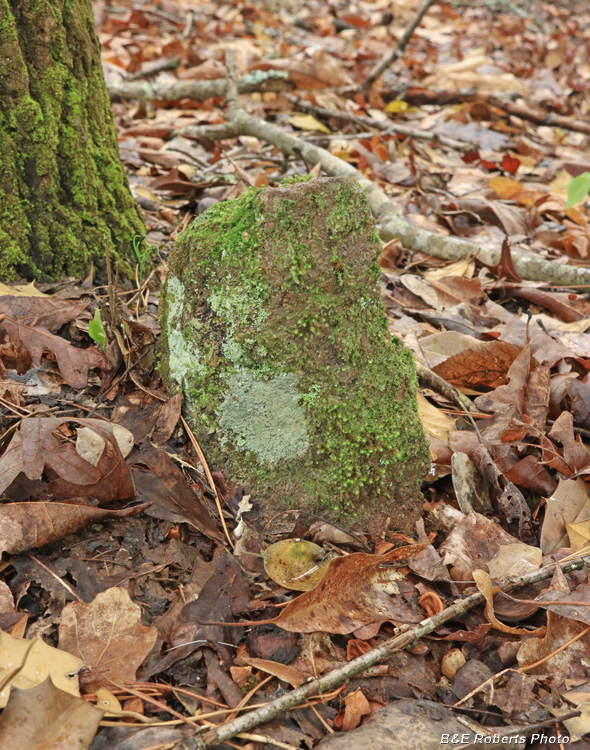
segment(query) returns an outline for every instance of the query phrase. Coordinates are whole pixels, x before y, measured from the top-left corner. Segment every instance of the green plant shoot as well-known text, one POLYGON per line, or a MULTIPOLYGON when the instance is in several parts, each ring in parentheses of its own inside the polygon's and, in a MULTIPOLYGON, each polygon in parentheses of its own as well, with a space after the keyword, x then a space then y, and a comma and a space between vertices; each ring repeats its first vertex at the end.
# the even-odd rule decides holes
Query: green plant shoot
POLYGON ((572 207, 586 196, 590 190, 590 172, 584 172, 573 179, 569 184, 566 206, 566 210, 572 207))
POLYGON ((89 321, 88 332, 90 337, 96 344, 100 346, 103 352, 106 350, 107 337, 101 318, 100 311, 97 307, 95 311, 93 320, 89 321))
POLYGON ((144 269, 146 262, 150 256, 155 250, 156 248, 146 242, 143 251, 141 247, 145 240, 145 237, 136 234, 133 238, 133 249, 137 260, 140 280, 143 280, 144 269))

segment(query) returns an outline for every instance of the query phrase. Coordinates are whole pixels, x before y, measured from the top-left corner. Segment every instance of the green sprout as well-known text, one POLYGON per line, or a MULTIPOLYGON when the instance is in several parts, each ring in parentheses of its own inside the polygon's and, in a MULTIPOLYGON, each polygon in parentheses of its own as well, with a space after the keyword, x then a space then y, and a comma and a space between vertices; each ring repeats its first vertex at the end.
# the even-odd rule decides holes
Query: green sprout
POLYGON ((139 269, 139 276, 140 280, 143 279, 144 273, 144 269, 146 262, 153 253, 157 251, 156 246, 148 243, 145 240, 145 236, 138 235, 134 235, 133 240, 133 248, 137 261, 139 269), (142 251, 141 246, 145 242, 145 245, 142 251))
POLYGON ((96 344, 100 346, 103 352, 106 350, 107 336, 101 319, 100 310, 96 308, 93 319, 89 322, 88 329, 89 336, 96 344))

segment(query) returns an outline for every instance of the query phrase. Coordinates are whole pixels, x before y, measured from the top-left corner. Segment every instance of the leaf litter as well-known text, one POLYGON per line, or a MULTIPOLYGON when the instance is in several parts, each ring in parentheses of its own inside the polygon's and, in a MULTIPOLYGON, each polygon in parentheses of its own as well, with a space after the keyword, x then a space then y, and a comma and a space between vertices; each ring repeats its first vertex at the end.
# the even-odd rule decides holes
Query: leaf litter
MULTIPOLYGON (((522 279, 514 266, 513 251, 524 248, 557 262, 588 263, 588 201, 567 199, 570 180, 587 171, 588 106, 583 94, 590 76, 579 35, 590 20, 587 7, 540 3, 535 26, 520 5, 432 6, 400 57, 368 91, 359 86, 374 64, 393 47, 419 7, 360 2, 354 9, 316 0, 308 7, 204 3, 198 12, 185 0, 146 5, 95 2, 94 9, 122 154, 131 186, 146 216, 148 245, 158 245, 160 255, 138 257, 137 284, 114 289, 117 305, 91 280, 0 286, 0 451, 1 639, 0 685, 8 702, 0 719, 1 744, 22 749, 61 746, 64 726, 81 748, 144 748, 178 742, 197 725, 227 721, 244 711, 346 665, 480 588, 486 601, 433 629, 432 634, 291 711, 289 728, 282 714, 253 731, 293 746, 313 746, 323 738, 372 729, 395 703, 432 701, 464 711, 484 735, 544 722, 547 735, 577 740, 590 730, 587 688, 587 575, 576 567, 505 594, 507 576, 530 576, 556 561, 584 554, 590 538, 589 476, 590 415, 590 303, 585 289, 522 279), (218 92, 202 98, 199 85, 225 78, 224 49, 231 42, 239 76, 262 76, 246 96, 255 114, 324 147, 374 180, 421 227, 498 247, 502 255, 494 267, 474 257, 450 263, 390 243, 381 259, 383 298, 391 329, 448 387, 421 375, 420 414, 431 444, 432 472, 424 488, 426 526, 403 538, 392 523, 382 540, 358 528, 350 534, 304 515, 278 533, 260 523, 255 502, 205 467, 180 419, 181 399, 163 392, 155 364, 159 283, 165 274, 165 256, 179 229, 209 205, 306 171, 306 165, 251 136, 231 136, 220 145, 190 133, 192 127, 224 123, 224 99, 218 92), (292 586, 304 573, 293 561, 326 570, 316 585, 300 594, 292 586), (91 321, 100 321, 107 342, 88 336, 91 321), (460 406, 453 388, 460 389, 470 408, 460 406), (574 706, 581 714, 557 723, 574 706)), ((440 742, 440 722, 422 726, 436 748, 440 742)), ((398 737, 407 725, 397 716, 398 737)))

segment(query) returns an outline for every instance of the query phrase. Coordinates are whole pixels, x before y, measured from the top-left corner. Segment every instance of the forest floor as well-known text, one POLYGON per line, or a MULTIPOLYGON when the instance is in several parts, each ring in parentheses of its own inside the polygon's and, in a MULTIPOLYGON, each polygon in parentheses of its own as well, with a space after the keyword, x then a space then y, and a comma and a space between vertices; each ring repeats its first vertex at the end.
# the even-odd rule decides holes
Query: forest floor
POLYGON ((590 275, 590 154, 590 11, 586 3, 501 0, 433 3, 403 50, 370 86, 363 86, 373 67, 395 47, 421 7, 415 0, 195 3, 190 0, 96 0, 95 17, 125 168, 146 220, 147 236, 137 239, 137 279, 99 286, 90 278, 1 288, 0 477, 0 708, 0 740, 21 736, 21 748, 65 747, 61 734, 91 750, 160 750, 177 747, 309 748, 391 746, 391 740, 424 748, 494 743, 568 744, 590 749, 590 596, 587 568, 590 564, 590 275), (180 395, 169 397, 157 372, 158 294, 173 241, 195 216, 214 203, 301 174, 324 176, 332 164, 326 153, 353 167, 414 225, 444 239, 434 255, 391 239, 381 253, 383 299, 391 330, 413 350, 420 376, 419 413, 431 445, 432 469, 423 489, 426 524, 409 537, 398 533, 394 518, 382 538, 295 514, 287 535, 261 519, 251 498, 208 467, 197 440, 181 417, 180 395), (243 107, 251 116, 298 139, 296 150, 226 127, 226 50, 232 50, 243 107), (567 287, 548 277, 523 278, 523 252, 571 273, 567 287), (484 264, 476 252, 444 261, 445 241, 497 249, 498 263, 484 264))

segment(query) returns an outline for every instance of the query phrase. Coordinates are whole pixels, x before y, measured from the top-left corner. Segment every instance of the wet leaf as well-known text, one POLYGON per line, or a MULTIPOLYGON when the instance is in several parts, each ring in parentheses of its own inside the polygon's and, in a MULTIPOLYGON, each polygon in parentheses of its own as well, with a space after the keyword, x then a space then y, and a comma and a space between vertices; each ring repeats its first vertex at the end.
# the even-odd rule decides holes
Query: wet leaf
POLYGON ((328 560, 317 562, 318 558, 323 552, 323 548, 316 544, 300 539, 286 539, 275 543, 266 548, 263 555, 265 571, 270 578, 280 585, 286 588, 301 591, 309 591, 321 580, 327 570, 328 560))

